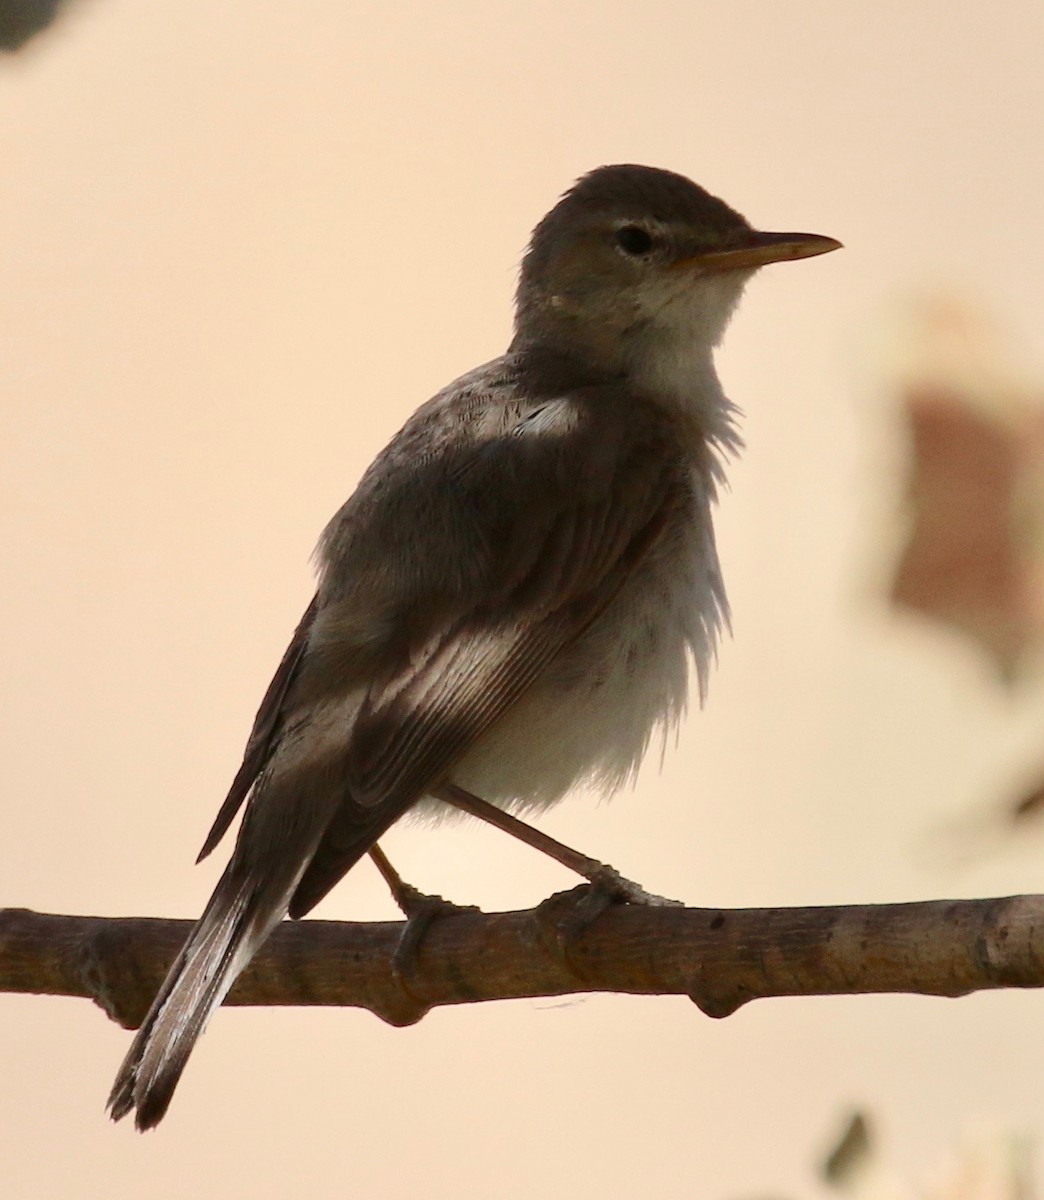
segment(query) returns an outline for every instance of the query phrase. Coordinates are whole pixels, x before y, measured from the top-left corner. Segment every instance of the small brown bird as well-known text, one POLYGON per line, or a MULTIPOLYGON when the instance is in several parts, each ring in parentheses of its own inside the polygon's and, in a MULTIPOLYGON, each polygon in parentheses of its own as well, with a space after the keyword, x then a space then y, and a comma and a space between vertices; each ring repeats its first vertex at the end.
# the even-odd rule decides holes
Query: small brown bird
POLYGON ((729 206, 680 175, 643 166, 616 165, 586 174, 537 225, 521 268, 513 342, 505 355, 461 377, 421 407, 374 462, 320 540, 318 589, 262 703, 238 774, 200 855, 210 853, 246 801, 235 850, 200 920, 172 966, 118 1073, 108 1104, 115 1120, 134 1109, 139 1130, 162 1119, 189 1055, 213 1010, 279 921, 306 914, 398 818, 452 785, 514 812, 540 810, 582 783, 611 791, 634 775, 655 730, 680 720, 693 666, 701 694, 727 608, 710 518, 725 455, 739 447, 733 411, 714 373, 713 352, 751 274, 764 264, 826 253, 840 243, 815 234, 759 232, 729 206))

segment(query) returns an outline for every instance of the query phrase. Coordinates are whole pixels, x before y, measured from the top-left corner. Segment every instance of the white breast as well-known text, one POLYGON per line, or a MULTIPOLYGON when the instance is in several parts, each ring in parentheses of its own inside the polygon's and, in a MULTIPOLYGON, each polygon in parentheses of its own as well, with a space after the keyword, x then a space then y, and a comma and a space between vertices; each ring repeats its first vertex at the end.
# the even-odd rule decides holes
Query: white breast
POLYGON ((707 478, 696 477, 689 517, 667 533, 644 565, 582 638, 556 659, 549 670, 526 695, 453 769, 452 781, 498 805, 520 811, 538 809, 554 804, 575 786, 588 785, 608 794, 633 778, 657 730, 665 737, 683 715, 693 670, 702 696, 720 628, 729 618, 710 522, 712 487, 707 478))

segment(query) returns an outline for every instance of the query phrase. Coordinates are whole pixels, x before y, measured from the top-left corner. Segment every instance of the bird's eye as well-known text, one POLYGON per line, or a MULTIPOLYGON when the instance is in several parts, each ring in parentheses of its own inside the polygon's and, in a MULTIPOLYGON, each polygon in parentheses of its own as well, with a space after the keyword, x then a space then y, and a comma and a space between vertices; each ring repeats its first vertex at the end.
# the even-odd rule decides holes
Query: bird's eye
POLYGON ((653 246, 653 238, 647 230, 637 225, 625 225, 618 229, 615 236, 618 247, 626 254, 630 256, 641 256, 650 252, 653 246))

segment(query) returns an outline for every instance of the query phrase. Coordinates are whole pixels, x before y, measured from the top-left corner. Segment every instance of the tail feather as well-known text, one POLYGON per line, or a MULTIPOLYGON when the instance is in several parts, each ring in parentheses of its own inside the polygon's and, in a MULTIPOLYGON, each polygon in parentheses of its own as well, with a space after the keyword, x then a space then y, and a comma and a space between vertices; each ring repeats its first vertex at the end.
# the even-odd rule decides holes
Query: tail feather
POLYGON ((227 874, 219 885, 198 924, 167 975, 120 1068, 107 1103, 113 1120, 119 1120, 135 1108, 135 1124, 140 1131, 155 1126, 163 1117, 192 1050, 212 1014, 263 941, 286 913, 286 904, 263 903, 256 889, 247 884, 236 887, 227 874))

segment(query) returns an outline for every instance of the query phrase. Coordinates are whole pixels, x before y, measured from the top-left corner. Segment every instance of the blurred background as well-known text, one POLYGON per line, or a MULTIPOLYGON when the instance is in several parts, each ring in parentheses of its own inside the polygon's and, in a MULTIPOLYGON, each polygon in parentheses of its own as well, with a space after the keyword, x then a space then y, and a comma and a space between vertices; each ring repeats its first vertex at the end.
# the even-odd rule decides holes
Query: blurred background
MULTIPOLYGON (((1044 345, 1041 217, 1044 9, 1039 3, 761 1, 306 3, 80 1, 36 37, 11 30, 0 63, 0 532, 2 537, 0 903, 68 913, 196 917, 224 860, 191 865, 238 761, 258 701, 313 587, 308 555, 322 526, 406 415, 450 378, 504 350, 516 267, 531 227, 575 177, 602 162, 639 161, 687 173, 765 228, 805 229, 841 238, 845 252, 764 272, 754 280, 718 358, 727 392, 744 411, 745 454, 732 465, 717 530, 735 621, 703 712, 693 711, 661 769, 654 752, 635 789, 606 806, 582 796, 547 816, 542 826, 657 891, 703 905, 841 904, 1042 890, 1044 841, 1025 819, 1044 769, 1035 537, 1004 548, 1005 587, 941 614, 939 561, 917 551, 918 521, 941 511, 932 410, 975 465, 977 429, 997 452, 983 487, 999 525, 1032 490, 1044 345)), ((871 1110, 897 1178, 914 1178, 983 1130, 1044 1130, 1044 1011, 1039 993, 1000 992, 959 1000, 875 997, 758 1002, 714 1023, 681 998, 598 997, 443 1009, 400 1031, 361 1011, 223 1010, 198 1048, 164 1126, 147 1138, 108 1123, 102 1105, 129 1037, 86 1001, 0 995, 0 1161, 9 1197, 523 1197, 586 1194, 740 1198, 827 1195, 815 1169, 854 1105, 871 1110)), ((491 909, 530 906, 573 879, 495 832, 462 825, 396 828, 384 845, 413 884, 491 909)), ((317 911, 326 918, 390 919, 395 911, 375 870, 363 863, 317 911)))

